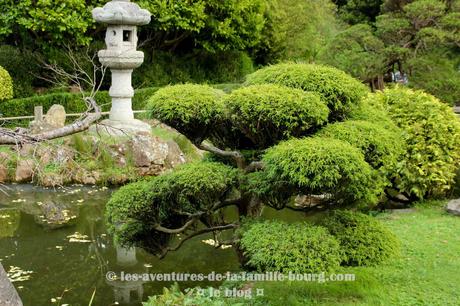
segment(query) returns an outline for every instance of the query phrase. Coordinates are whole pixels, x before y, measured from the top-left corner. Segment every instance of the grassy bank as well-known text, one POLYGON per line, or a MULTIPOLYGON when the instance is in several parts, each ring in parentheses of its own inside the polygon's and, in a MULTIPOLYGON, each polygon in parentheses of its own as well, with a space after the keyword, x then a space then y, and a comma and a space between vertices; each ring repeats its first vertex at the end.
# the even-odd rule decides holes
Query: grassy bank
POLYGON ((442 209, 446 202, 426 202, 417 205, 414 212, 383 214, 377 216, 400 238, 402 245, 401 256, 384 265, 374 267, 344 268, 342 273, 356 273, 356 282, 326 283, 321 284, 315 283, 296 282, 274 283, 256 283, 254 287, 264 289, 264 296, 244 304, 253 305, 426 305, 460 305, 460 218, 449 215, 442 209))

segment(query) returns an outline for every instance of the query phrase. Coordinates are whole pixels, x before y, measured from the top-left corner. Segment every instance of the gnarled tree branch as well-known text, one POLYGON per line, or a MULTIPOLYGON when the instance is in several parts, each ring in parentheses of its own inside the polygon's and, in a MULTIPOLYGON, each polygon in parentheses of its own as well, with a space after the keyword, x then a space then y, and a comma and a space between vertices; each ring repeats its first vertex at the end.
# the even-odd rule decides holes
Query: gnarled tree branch
POLYGON ((229 151, 220 149, 210 144, 203 142, 199 144, 198 143, 198 147, 203 150, 207 151, 220 156, 234 159, 236 163, 238 168, 243 169, 244 169, 245 165, 245 160, 243 155, 238 151, 229 151))
POLYGON ((183 239, 174 247, 169 247, 165 248, 161 254, 159 256, 160 259, 164 258, 169 252, 178 250, 184 243, 194 237, 207 233, 217 231, 221 231, 235 228, 239 225, 235 224, 226 224, 228 225, 224 225, 207 228, 202 229, 195 232, 189 235, 183 239))

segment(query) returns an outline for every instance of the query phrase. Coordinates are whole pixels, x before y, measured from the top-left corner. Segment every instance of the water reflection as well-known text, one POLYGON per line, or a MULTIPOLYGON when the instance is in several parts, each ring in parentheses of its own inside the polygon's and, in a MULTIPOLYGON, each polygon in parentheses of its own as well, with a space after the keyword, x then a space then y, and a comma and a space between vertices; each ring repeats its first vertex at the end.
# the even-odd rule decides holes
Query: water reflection
MULTIPOLYGON (((127 305, 138 304, 143 301, 143 297, 144 291, 143 286, 145 282, 141 280, 131 281, 116 280, 112 281, 107 280, 108 285, 113 288, 115 301, 123 305, 127 305)), ((136 255, 136 248, 125 248, 117 245, 116 248, 117 267, 112 267, 111 271, 116 272, 117 276, 121 273, 140 274, 148 272, 146 267, 142 265, 140 267, 136 255)))
MULTIPOLYGON (((201 273, 237 271, 239 267, 235 253, 232 249, 220 250, 201 242, 212 235, 199 237, 189 241, 177 252, 171 253, 162 261, 140 249, 125 249, 114 244, 112 238, 107 233, 104 216, 104 207, 112 191, 78 186, 73 188, 52 190, 22 185, 13 185, 9 196, 0 193, 0 259, 5 267, 14 266, 26 271, 33 271, 28 279, 15 284, 25 305, 51 305, 68 304, 74 306, 88 305, 95 288, 96 292, 93 305, 139 305, 151 295, 161 293, 164 286, 169 287, 171 282, 114 281, 109 283, 106 279, 106 273, 111 270, 119 276, 121 272, 128 273, 201 273)), ((210 282, 182 282, 181 287, 218 285, 210 282)))

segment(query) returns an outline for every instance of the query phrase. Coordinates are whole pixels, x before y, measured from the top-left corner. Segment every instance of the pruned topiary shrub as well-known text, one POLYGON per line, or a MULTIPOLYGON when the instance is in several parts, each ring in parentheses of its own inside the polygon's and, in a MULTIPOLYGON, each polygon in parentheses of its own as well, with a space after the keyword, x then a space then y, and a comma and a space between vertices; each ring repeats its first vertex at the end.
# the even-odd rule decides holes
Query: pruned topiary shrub
POLYGON ((327 122, 329 111, 326 105, 320 98, 318 94, 308 92, 283 86, 271 84, 255 85, 236 90, 224 98, 224 103, 228 113, 231 124, 249 139, 252 141, 254 146, 264 148, 292 136, 297 137, 304 135, 327 122))
POLYGON ((4 68, 0 66, 0 102, 4 100, 12 99, 13 97, 13 85, 12 80, 9 74, 4 68))
POLYGON ((320 137, 293 139, 285 141, 267 150, 262 160, 265 165, 265 170, 254 173, 250 179, 250 185, 254 192, 259 194, 267 204, 277 207, 285 205, 290 195, 302 193, 306 194, 329 195, 335 204, 349 204, 364 203, 368 205, 376 202, 383 191, 383 187, 375 182, 375 171, 364 159, 363 152, 344 141, 320 137))
POLYGON ((396 125, 403 130, 403 139, 407 146, 405 153, 393 175, 394 185, 399 191, 407 195, 410 199, 414 200, 426 197, 444 195, 452 186, 456 172, 460 164, 460 121, 449 106, 443 103, 433 96, 420 91, 416 91, 409 89, 399 88, 390 89, 368 96, 369 103, 377 108, 384 107, 396 125))
POLYGON ((399 129, 394 126, 392 130, 377 123, 373 123, 368 121, 354 120, 348 120, 344 122, 338 122, 328 125, 316 135, 323 137, 329 137, 345 141, 357 148, 361 149, 367 162, 376 169, 384 167, 388 169, 394 168, 404 149, 404 141, 399 129))
POLYGON ((135 244, 155 251, 154 246, 150 245, 150 238, 154 239, 155 226, 160 224, 173 227, 182 221, 184 217, 208 209, 214 205, 216 201, 238 183, 238 171, 220 163, 204 162, 197 162, 184 165, 169 173, 153 178, 148 181, 134 183, 123 187, 114 193, 107 205, 107 217, 110 225, 109 230, 122 244, 135 244))
POLYGON ((323 227, 317 226, 306 223, 294 223, 290 224, 278 221, 264 221, 262 222, 249 222, 240 229, 241 238, 239 242, 239 246, 246 260, 245 265, 247 269, 261 272, 270 271, 285 272, 308 273, 314 273, 332 271, 337 268, 342 260, 342 257, 338 241, 323 227))
POLYGON ((372 97, 374 94, 370 94, 364 98, 357 104, 352 106, 347 116, 347 120, 353 120, 368 121, 373 123, 377 123, 386 128, 394 129, 396 125, 393 122, 384 106, 380 104, 371 103, 368 97, 372 97))
POLYGON ((342 210, 337 210, 332 212, 321 222, 339 242, 343 253, 343 265, 358 266, 377 265, 394 256, 399 253, 399 242, 395 235, 380 222, 374 218, 365 214, 342 210))
POLYGON ((199 141, 207 135, 207 130, 222 117, 223 107, 221 101, 224 92, 213 88, 207 85, 185 84, 180 85, 168 86, 157 91, 149 100, 147 104, 147 108, 150 112, 149 117, 157 119, 173 127, 193 141, 199 141))
POLYGON ((319 93, 325 100, 331 112, 331 119, 342 119, 349 110, 352 105, 358 104, 361 99, 367 92, 366 87, 360 82, 344 72, 335 68, 321 65, 309 64, 284 63, 267 67, 259 70, 247 76, 246 85, 262 84, 273 83, 319 93))

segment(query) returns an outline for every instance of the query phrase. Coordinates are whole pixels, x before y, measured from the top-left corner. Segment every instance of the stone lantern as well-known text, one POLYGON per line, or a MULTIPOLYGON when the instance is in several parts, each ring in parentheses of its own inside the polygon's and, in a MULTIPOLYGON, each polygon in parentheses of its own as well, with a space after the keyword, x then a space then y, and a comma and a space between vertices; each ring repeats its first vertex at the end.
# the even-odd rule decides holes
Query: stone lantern
POLYGON ((141 131, 150 131, 150 126, 142 121, 134 119, 134 114, 132 108, 132 99, 134 92, 131 82, 133 69, 137 68, 143 63, 144 57, 143 52, 136 50, 138 38, 136 26, 148 24, 151 18, 151 13, 128 0, 112 0, 106 4, 101 8, 95 8, 92 12, 93 18, 98 22, 108 24, 105 39, 107 49, 98 51, 98 56, 101 63, 106 67, 110 68, 112 76, 112 82, 109 93, 112 100, 112 104, 109 119, 102 122, 104 128, 108 128, 108 132, 111 134, 127 133, 141 131))

